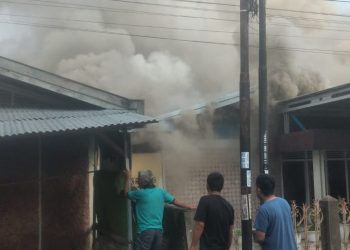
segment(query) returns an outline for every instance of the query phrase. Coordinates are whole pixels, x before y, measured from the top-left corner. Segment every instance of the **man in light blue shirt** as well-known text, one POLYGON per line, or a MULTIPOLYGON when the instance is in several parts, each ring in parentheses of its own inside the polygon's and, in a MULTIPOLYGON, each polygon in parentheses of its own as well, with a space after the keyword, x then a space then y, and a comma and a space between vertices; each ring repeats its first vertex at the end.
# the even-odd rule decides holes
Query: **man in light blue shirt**
POLYGON ((147 170, 138 172, 138 179, 139 189, 133 191, 129 191, 129 186, 130 172, 126 171, 126 178, 124 190, 126 196, 136 204, 136 215, 138 230, 137 228, 138 238, 136 244, 137 250, 161 250, 162 234, 163 227, 162 226, 164 209, 165 203, 170 203, 186 209, 194 209, 194 207, 186 205, 178 201, 169 193, 164 189, 156 187, 153 182, 153 176, 151 170, 147 170))
POLYGON ((255 240, 261 245, 263 250, 297 250, 297 249, 292 222, 291 212, 291 208, 287 201, 274 195, 275 184, 274 177, 264 174, 257 177, 256 182, 256 189, 258 197, 263 203, 259 209, 256 217, 255 226, 256 230, 255 235, 255 240))

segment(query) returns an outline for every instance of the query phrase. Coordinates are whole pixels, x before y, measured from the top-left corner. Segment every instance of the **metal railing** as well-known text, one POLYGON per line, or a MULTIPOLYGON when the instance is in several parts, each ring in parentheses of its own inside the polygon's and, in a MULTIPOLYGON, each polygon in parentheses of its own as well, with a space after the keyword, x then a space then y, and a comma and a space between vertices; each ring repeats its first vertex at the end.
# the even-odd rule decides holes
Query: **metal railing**
POLYGON ((315 249, 317 250, 321 249, 321 242, 320 238, 321 234, 321 226, 323 219, 323 214, 320 207, 319 201, 315 200, 311 205, 303 204, 302 206, 298 206, 294 200, 291 205, 292 211, 292 216, 295 235, 295 238, 299 249, 307 250, 311 249, 315 249))
POLYGON ((340 198, 339 201, 338 205, 339 209, 340 224, 340 235, 343 247, 344 250, 348 250, 349 244, 350 221, 350 215, 349 204, 344 198, 340 198))

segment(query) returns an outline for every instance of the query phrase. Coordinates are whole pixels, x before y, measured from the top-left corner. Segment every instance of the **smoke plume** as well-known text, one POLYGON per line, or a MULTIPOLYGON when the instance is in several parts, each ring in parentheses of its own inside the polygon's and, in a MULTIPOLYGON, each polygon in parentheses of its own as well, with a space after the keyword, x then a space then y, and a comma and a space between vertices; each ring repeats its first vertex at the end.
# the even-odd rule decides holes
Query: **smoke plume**
MULTIPOLYGON (((0 24, 3 31, 0 37, 1 55, 122 95, 132 98, 141 98, 146 100, 146 109, 148 114, 156 114, 191 105, 197 102, 215 98, 238 89, 239 75, 239 48, 221 45, 214 45, 153 39, 61 29, 47 29, 23 25, 0 24)), ((106 11, 68 9, 43 6, 13 5, 2 3, 0 7, 1 13, 53 17, 59 20, 35 19, 22 17, 1 17, 8 21, 16 21, 41 23, 129 34, 153 35, 186 39, 225 42, 239 41, 238 33, 228 34, 176 30, 142 29, 136 27, 118 26, 109 23, 118 22, 149 25, 159 25, 171 27, 239 31, 237 23, 199 19, 195 19, 115 13, 106 11), (71 20, 92 20, 99 23, 72 22, 71 20)), ((275 50, 271 49, 268 54, 268 75, 272 99, 279 100, 292 97, 331 86, 347 82, 350 77, 347 69, 350 63, 348 55, 330 55, 292 51, 275 50)), ((281 12, 268 9, 268 33, 281 35, 268 37, 268 47, 319 48, 342 51, 350 50, 349 35, 345 32, 339 32, 321 29, 332 27, 339 28, 343 24, 329 24, 325 22, 306 21, 290 18, 301 16, 297 13, 281 12), (312 39, 307 37, 339 38, 328 42, 323 39, 312 39), (299 27, 311 25, 314 29, 299 27), (277 17, 285 14, 289 18, 277 17)), ((193 15, 227 19, 233 16, 238 19, 238 15, 219 12, 200 11, 177 8, 168 8, 102 1, 99 6, 106 7, 161 12, 182 15, 193 15)), ((268 3, 270 8, 275 8, 329 12, 336 12, 340 10, 326 2, 300 0, 291 2, 283 2, 275 0, 268 3)), ((251 77, 253 86, 257 85, 257 49, 251 48, 251 77)), ((307 15, 307 17, 341 20, 341 18, 316 15, 307 15)), ((73 4, 97 4, 92 1, 74 1, 73 4)), ((258 45, 257 36, 252 34, 251 45, 258 45)), ((188 3, 187 7, 203 7, 203 4, 188 3)), ((251 27, 256 30, 257 26, 252 19, 251 27)), ((212 6, 213 10, 223 8, 212 6)), ((153 3, 165 3, 158 0, 153 3)))

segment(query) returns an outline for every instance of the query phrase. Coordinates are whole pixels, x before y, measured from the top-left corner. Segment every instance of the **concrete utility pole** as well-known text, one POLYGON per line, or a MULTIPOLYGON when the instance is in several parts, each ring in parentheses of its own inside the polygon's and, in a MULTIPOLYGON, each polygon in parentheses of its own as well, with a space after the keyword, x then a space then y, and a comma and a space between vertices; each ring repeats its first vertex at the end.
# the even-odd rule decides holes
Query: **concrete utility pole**
POLYGON ((268 97, 267 74, 267 63, 266 40, 266 4, 265 0, 259 0, 259 151, 260 173, 269 173, 268 164, 268 97))
POLYGON ((241 191, 241 216, 242 238, 242 250, 252 250, 252 231, 251 208, 251 179, 250 154, 250 91, 249 68, 249 31, 248 27, 249 17, 249 0, 240 0, 240 54, 241 67, 240 80, 240 153, 241 191))

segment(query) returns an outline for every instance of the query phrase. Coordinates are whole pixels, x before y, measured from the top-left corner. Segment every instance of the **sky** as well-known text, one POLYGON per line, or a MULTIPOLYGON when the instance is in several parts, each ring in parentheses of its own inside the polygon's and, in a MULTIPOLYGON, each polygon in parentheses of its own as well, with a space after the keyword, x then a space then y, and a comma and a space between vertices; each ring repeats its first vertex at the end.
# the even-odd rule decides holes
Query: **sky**
MULTIPOLYGON (((15 0, 13 1, 0 1, 0 55, 15 60, 103 89, 134 99, 146 99, 146 114, 155 115, 181 108, 185 108, 200 102, 209 101, 237 90, 239 83, 239 0, 200 0, 207 3, 193 3, 199 1, 169 0, 103 0, 97 2, 88 0, 15 0)), ((323 15, 299 12, 304 11, 335 13, 347 15, 350 9, 350 3, 340 3, 321 0, 307 0, 285 1, 269 0, 267 13, 268 53, 268 75, 271 101, 276 101, 350 82, 350 16, 323 15), (296 10, 296 12, 281 11, 280 9, 296 10)), ((250 44, 251 86, 257 86, 258 52, 258 26, 256 17, 250 20, 250 44)))

